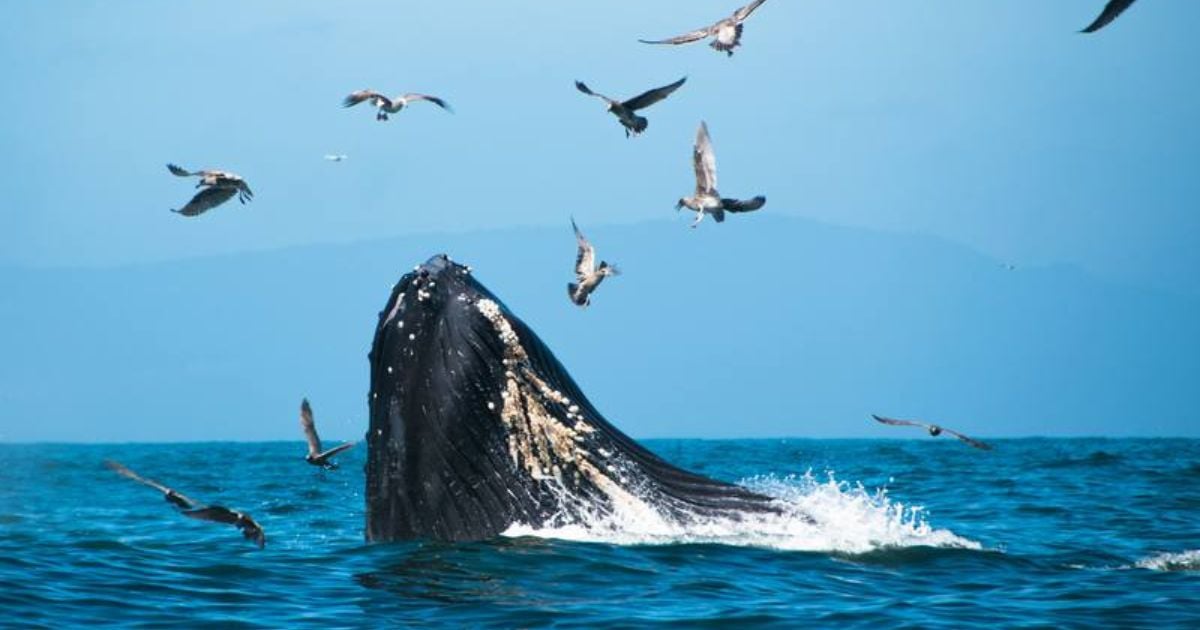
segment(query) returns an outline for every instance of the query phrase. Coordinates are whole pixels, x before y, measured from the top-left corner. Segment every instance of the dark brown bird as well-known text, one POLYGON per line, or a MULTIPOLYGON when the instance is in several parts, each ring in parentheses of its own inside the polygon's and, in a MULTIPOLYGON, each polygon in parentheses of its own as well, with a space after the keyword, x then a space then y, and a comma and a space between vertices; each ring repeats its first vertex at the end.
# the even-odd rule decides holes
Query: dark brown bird
POLYGON ((247 514, 216 505, 204 505, 158 482, 142 477, 116 461, 106 460, 105 465, 118 474, 163 493, 164 499, 176 506, 184 516, 200 520, 233 525, 240 530, 245 538, 254 542, 262 549, 265 545, 266 536, 260 525, 247 514))
POLYGON ((758 8, 767 0, 755 0, 749 4, 740 8, 731 15, 709 26, 678 36, 661 40, 638 40, 647 44, 684 44, 694 42, 709 37, 715 38, 709 45, 714 49, 732 56, 735 48, 739 46, 743 30, 743 22, 758 8))
POLYGON ((197 216, 229 200, 236 194, 242 205, 253 198, 253 193, 244 179, 233 173, 217 170, 188 171, 174 164, 168 164, 167 167, 172 174, 181 177, 200 177, 197 188, 205 187, 198 193, 181 209, 172 211, 188 217, 197 216))
POLYGON ((643 132, 648 126, 648 120, 644 117, 636 115, 635 111, 648 107, 664 99, 685 83, 686 76, 671 84, 649 90, 637 96, 622 102, 592 91, 587 85, 580 81, 575 82, 577 89, 584 94, 597 97, 605 101, 607 105, 607 111, 616 116, 625 129, 626 137, 636 136, 643 132))
POLYGON ((312 409, 306 398, 302 400, 300 411, 300 423, 308 444, 308 453, 304 460, 312 465, 329 470, 338 468, 337 464, 329 460, 334 456, 354 446, 354 442, 347 442, 325 451, 321 450, 322 445, 316 430, 312 409))
POLYGON ((931 436, 937 437, 944 432, 957 438, 973 447, 985 450, 992 450, 991 446, 983 442, 974 439, 952 430, 941 427, 937 425, 911 420, 893 419, 872 414, 872 417, 877 421, 883 424, 895 426, 913 426, 925 428, 931 436))
POLYGON ((693 196, 679 199, 676 205, 677 211, 685 207, 697 213, 696 219, 690 226, 694 228, 701 222, 706 214, 711 214, 718 223, 724 222, 725 212, 737 213, 758 210, 765 204, 766 198, 760 195, 748 200, 742 200, 720 197, 717 187, 715 156, 706 124, 702 121, 698 130, 694 146, 693 159, 696 182, 696 188, 693 196))
POLYGON ((1110 0, 1105 6, 1100 15, 1089 25, 1079 32, 1084 33, 1093 33, 1103 28, 1113 21, 1134 3, 1136 0, 1110 0))
POLYGON ((372 90, 361 90, 352 93, 343 99, 343 107, 351 107, 368 100, 377 108, 376 120, 385 121, 389 119, 389 114, 398 113, 411 103, 424 100, 432 103, 448 111, 453 110, 445 101, 438 97, 416 93, 407 93, 396 97, 390 98, 372 90))
POLYGON ((579 229, 572 217, 572 225, 577 240, 578 250, 575 268, 576 282, 567 284, 568 294, 572 302, 578 306, 585 307, 590 306, 590 296, 596 289, 605 277, 619 275, 619 269, 602 260, 597 268, 595 264, 595 250, 579 229))

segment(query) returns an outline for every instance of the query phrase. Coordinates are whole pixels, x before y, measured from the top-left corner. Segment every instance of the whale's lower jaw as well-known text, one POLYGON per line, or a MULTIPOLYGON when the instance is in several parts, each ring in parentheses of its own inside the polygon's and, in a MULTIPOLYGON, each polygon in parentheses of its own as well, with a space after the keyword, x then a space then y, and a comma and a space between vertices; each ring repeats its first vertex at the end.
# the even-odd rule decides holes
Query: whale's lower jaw
POLYGON ((704 515, 775 511, 770 498, 675 468, 631 440, 603 419, 539 338, 470 275, 467 268, 437 257, 399 281, 381 315, 371 354, 370 421, 367 472, 367 538, 374 541, 414 539, 473 540, 495 537, 516 524, 532 526, 586 524, 607 516, 679 520, 704 515))

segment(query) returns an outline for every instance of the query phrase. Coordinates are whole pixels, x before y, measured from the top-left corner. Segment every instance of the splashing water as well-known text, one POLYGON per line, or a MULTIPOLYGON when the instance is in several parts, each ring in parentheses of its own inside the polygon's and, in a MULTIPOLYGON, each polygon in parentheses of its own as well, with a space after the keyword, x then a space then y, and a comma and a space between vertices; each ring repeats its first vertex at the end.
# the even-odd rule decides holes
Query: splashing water
POLYGON ((674 521, 652 510, 617 509, 595 514, 585 523, 572 523, 539 527, 516 524, 503 533, 509 537, 532 537, 627 545, 651 545, 705 543, 787 550, 860 554, 881 549, 918 546, 982 549, 979 543, 930 526, 921 507, 906 505, 888 498, 885 488, 870 492, 861 485, 836 480, 832 472, 823 483, 810 473, 778 479, 772 476, 755 477, 745 481, 745 487, 777 499, 784 510, 777 514, 746 514, 740 518, 696 516, 683 522, 674 521))
POLYGON ((1191 550, 1178 553, 1161 553, 1138 561, 1135 566, 1139 568, 1160 571, 1200 571, 1200 550, 1191 550))

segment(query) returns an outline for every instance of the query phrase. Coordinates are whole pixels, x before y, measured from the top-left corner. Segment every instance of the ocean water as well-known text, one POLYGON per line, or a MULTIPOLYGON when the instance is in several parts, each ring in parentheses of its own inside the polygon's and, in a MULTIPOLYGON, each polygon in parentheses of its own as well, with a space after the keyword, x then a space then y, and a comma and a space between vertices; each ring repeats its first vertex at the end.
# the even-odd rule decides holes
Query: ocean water
POLYGON ((0 624, 7 626, 153 625, 250 627, 511 626, 747 626, 928 627, 1011 626, 1200 627, 1200 440, 1050 439, 996 440, 996 451, 980 452, 944 438, 915 440, 650 440, 645 444, 675 464, 771 493, 817 522, 789 516, 673 527, 654 519, 591 523, 552 530, 516 527, 497 540, 468 544, 363 542, 363 448, 348 452, 336 472, 307 467, 300 442, 141 445, 0 445, 0 624), (231 528, 182 518, 153 491, 119 477, 101 465, 109 457, 197 499, 247 511, 263 525, 269 541, 260 551, 231 528))

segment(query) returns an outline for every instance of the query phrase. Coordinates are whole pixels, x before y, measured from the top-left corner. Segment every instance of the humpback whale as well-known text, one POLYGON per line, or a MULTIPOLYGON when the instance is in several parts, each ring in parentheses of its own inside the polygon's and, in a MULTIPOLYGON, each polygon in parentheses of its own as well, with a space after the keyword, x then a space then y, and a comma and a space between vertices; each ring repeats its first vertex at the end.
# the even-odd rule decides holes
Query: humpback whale
POLYGON ((471 269, 439 254, 400 278, 380 314, 369 358, 370 366, 366 537, 371 541, 422 539, 461 541, 491 538, 518 524, 536 527, 585 524, 607 516, 644 516, 677 523, 714 516, 738 519, 748 514, 780 512, 779 504, 768 496, 677 468, 642 447, 605 420, 538 336, 472 275, 471 269))

